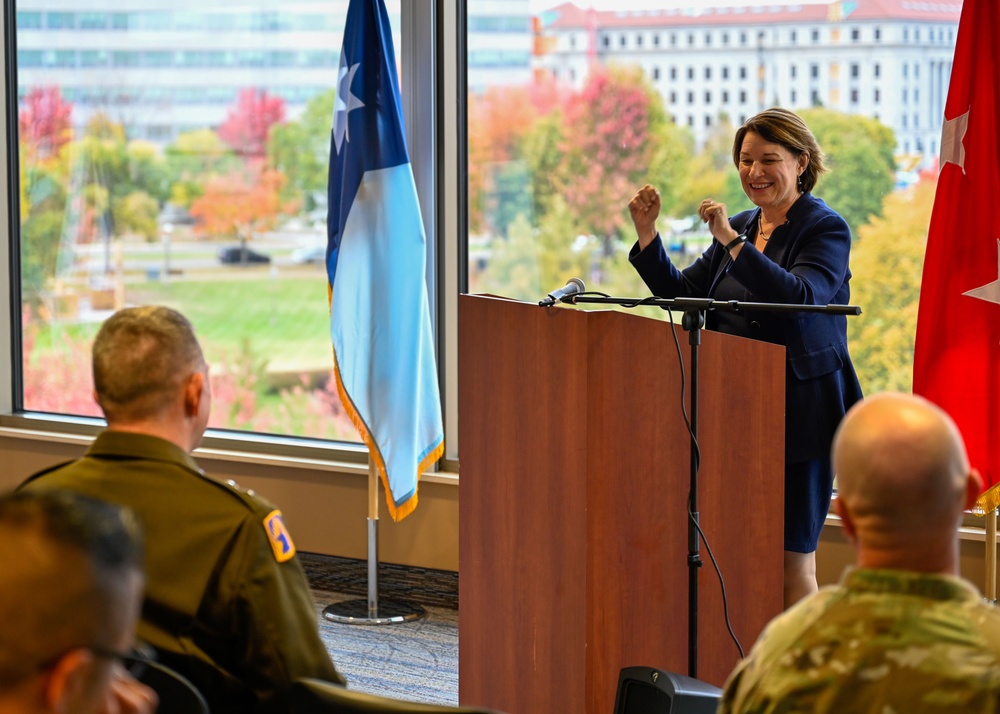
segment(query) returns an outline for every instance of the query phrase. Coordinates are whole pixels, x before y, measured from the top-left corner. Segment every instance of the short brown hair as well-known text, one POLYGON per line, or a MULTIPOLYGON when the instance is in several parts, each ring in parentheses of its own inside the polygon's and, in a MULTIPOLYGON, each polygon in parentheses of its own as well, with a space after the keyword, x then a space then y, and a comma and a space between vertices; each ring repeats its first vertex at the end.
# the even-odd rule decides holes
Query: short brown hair
POLYGON ((737 129, 733 146, 733 162, 738 168, 744 138, 748 132, 753 132, 768 142, 780 144, 797 157, 805 153, 809 155, 809 161, 802 174, 800 183, 802 192, 809 192, 814 188, 820 175, 828 171, 825 162, 825 157, 815 137, 802 119, 795 113, 779 107, 774 107, 763 111, 749 118, 737 129))
POLYGON ((154 416, 168 404, 191 374, 204 368, 204 357, 190 321, 176 311, 160 305, 121 309, 105 321, 95 339, 92 348, 93 374, 96 398, 108 421, 129 421, 154 416))
POLYGON ((13 687, 70 649, 91 646, 114 647, 114 639, 123 627, 135 628, 123 615, 129 577, 142 577, 144 541, 140 522, 132 510, 64 490, 31 488, 0 496, 0 597, 0 610, 6 619, 0 630, 0 690, 13 687))

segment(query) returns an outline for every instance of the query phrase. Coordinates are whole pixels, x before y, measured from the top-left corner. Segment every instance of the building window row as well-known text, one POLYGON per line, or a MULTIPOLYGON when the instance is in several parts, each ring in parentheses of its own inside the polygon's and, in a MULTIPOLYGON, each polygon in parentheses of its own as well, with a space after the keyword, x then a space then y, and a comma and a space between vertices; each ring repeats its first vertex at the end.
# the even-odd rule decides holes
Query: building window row
MULTIPOLYGON (((309 14, 278 12, 236 12, 230 13, 208 12, 141 11, 123 12, 17 11, 16 15, 17 31, 35 30, 102 31, 189 31, 214 33, 227 31, 266 32, 342 32, 344 17, 337 13, 321 13, 309 14)), ((530 31, 530 19, 524 18, 527 23, 522 31, 530 31)))
MULTIPOLYGON (((724 47, 730 46, 731 35, 729 31, 706 32, 701 36, 701 43, 698 42, 699 33, 693 32, 683 33, 675 31, 647 31, 634 33, 622 32, 617 35, 618 47, 629 47, 629 37, 633 37, 632 46, 639 48, 643 47, 647 36, 651 38, 652 46, 668 45, 672 47, 685 46, 691 48, 699 46, 709 48, 717 44, 724 47)), ((867 28, 853 27, 847 32, 851 42, 856 43, 868 39, 879 44, 883 38, 882 27, 872 27, 868 36, 867 28)), ((756 35, 746 31, 740 31, 736 34, 738 46, 748 47, 754 36, 758 44, 764 43, 767 38, 766 31, 757 31, 756 35)), ((953 42, 953 29, 931 28, 929 35, 943 44, 953 42)), ((797 45, 799 40, 798 29, 790 29, 785 36, 789 45, 797 45)), ((819 44, 821 36, 820 29, 814 28, 808 32, 811 44, 819 44)), ((609 32, 602 35, 602 45, 607 48, 611 47, 613 34, 609 32)), ((840 31, 836 27, 832 29, 832 37, 836 42, 840 31)), ((904 28, 904 41, 909 39, 908 28, 904 28)), ((781 42, 780 35, 774 34, 775 42, 781 42)), ((919 41, 921 35, 917 28, 915 40, 919 41)))
POLYGON ((468 33, 530 33, 532 29, 531 17, 527 16, 470 16, 467 21, 468 33))
POLYGON ((339 52, 318 50, 293 52, 287 51, 165 51, 51 50, 34 50, 24 49, 17 52, 19 69, 56 68, 67 69, 101 67, 134 68, 196 67, 213 68, 274 68, 287 67, 320 68, 338 67, 339 61, 339 52))
MULTIPOLYGON (((694 32, 684 33, 673 31, 654 32, 617 33, 603 32, 600 39, 602 48, 611 48, 617 36, 617 46, 624 48, 630 46, 629 38, 632 37, 631 46, 639 48, 645 46, 645 38, 649 36, 652 47, 668 46, 674 48, 681 46, 710 48, 715 46, 730 47, 732 37, 729 31, 713 32, 706 32, 700 35, 694 32)), ((755 34, 744 31, 736 33, 738 46, 748 47, 753 38, 759 45, 766 40, 767 34, 763 31, 759 31, 755 34)), ((791 44, 797 43, 797 31, 791 30, 789 37, 791 44)), ((813 43, 818 42, 820 35, 819 30, 813 30, 811 36, 813 43)), ((571 35, 570 46, 575 47, 575 40, 571 35)))
MULTIPOLYGON (((59 94, 66 102, 83 107, 132 106, 153 106, 157 107, 187 105, 231 105, 236 102, 241 88, 232 86, 202 87, 137 87, 112 89, 94 86, 62 86, 59 94)), ((289 104, 303 104, 330 88, 325 86, 261 86, 256 88, 266 91, 269 95, 282 98, 289 104)), ((19 99, 23 100, 28 92, 27 88, 19 87, 19 99)))
MULTIPOLYGON (((720 90, 720 100, 722 104, 729 104, 731 97, 729 90, 720 90)), ((748 98, 748 94, 746 90, 739 90, 738 95, 738 103, 742 105, 746 105, 748 98)), ((687 105, 695 105, 696 95, 694 91, 687 91, 685 95, 687 105)), ((678 93, 675 91, 670 91, 668 96, 670 105, 675 107, 678 103, 678 93)), ((713 93, 709 90, 704 91, 704 101, 705 105, 712 105, 713 93)))
MULTIPOLYGON (((938 27, 930 27, 924 28, 926 31, 927 41, 944 45, 953 45, 955 41, 955 27, 949 27, 947 28, 940 26, 938 27)), ((904 26, 902 30, 902 37, 904 42, 909 42, 912 36, 913 42, 920 42, 922 37, 921 27, 917 26, 912 28, 908 26, 904 26)))
POLYGON ((530 66, 531 56, 529 51, 509 50, 469 50, 468 55, 468 63, 470 68, 499 68, 526 67, 530 66))

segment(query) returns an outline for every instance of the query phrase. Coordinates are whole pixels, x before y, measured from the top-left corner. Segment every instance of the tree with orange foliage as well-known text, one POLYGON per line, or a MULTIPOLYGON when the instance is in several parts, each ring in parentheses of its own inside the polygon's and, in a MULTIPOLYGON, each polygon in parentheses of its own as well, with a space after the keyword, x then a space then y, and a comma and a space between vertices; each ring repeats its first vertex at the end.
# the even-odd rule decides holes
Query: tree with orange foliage
POLYGON ((493 86, 481 94, 469 95, 468 124, 469 215, 470 231, 476 233, 501 227, 483 225, 484 216, 494 217, 498 210, 497 187, 512 170, 523 173, 525 166, 511 167, 512 162, 521 162, 521 144, 524 138, 534 127, 538 119, 557 108, 562 93, 551 78, 544 78, 525 86, 493 86))
POLYGON ((204 187, 204 193, 192 203, 190 212, 198 221, 197 231, 212 236, 224 236, 238 239, 243 248, 255 232, 273 229, 280 214, 294 211, 297 206, 290 203, 281 204, 281 192, 286 180, 281 171, 258 164, 249 166, 244 171, 234 171, 224 175, 211 175, 204 187))

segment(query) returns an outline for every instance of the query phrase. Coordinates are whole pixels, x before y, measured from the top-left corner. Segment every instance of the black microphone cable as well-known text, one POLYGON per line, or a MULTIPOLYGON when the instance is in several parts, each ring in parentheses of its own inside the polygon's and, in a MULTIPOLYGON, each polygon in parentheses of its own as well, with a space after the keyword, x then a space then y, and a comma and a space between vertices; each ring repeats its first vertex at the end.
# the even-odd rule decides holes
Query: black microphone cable
MULTIPOLYGON (((692 495, 689 491, 687 502, 687 509, 689 519, 696 529, 708 553, 719 581, 726 628, 737 648, 742 660, 745 656, 743 648, 732 626, 728 605, 728 597, 723 576, 706 535, 697 520, 691 506, 692 495)), ((700 446, 691 424, 685 403, 687 381, 681 346, 676 331, 672 327, 671 331, 677 354, 681 378, 680 401, 681 412, 692 443, 694 447, 692 457, 695 461, 694 467, 696 471, 700 470, 700 446)), ((672 309, 666 308, 671 324, 675 324, 672 309)))

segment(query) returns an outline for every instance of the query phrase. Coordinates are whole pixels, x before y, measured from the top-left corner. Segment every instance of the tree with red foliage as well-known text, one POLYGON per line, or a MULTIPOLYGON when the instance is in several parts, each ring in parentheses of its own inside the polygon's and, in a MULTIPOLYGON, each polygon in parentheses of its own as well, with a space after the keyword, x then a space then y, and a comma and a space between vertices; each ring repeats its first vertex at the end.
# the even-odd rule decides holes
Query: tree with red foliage
POLYGON ((624 206, 636 189, 652 178, 650 174, 662 149, 663 132, 667 121, 658 96, 646 83, 639 68, 593 68, 583 89, 571 97, 564 110, 563 160, 558 177, 562 194, 581 220, 597 234, 607 239, 616 234, 626 221, 624 206))
POLYGON ((250 88, 240 92, 236 107, 229 110, 226 119, 220 126, 218 132, 219 137, 233 148, 236 153, 242 156, 259 158, 265 156, 270 132, 272 126, 283 121, 285 117, 285 100, 280 97, 270 96, 267 91, 250 88))
POLYGON ((61 148, 72 139, 72 127, 71 122, 72 104, 63 100, 58 87, 37 87, 30 90, 23 100, 19 115, 19 126, 20 138, 28 150, 34 152, 33 157, 40 160, 56 156, 61 148))

